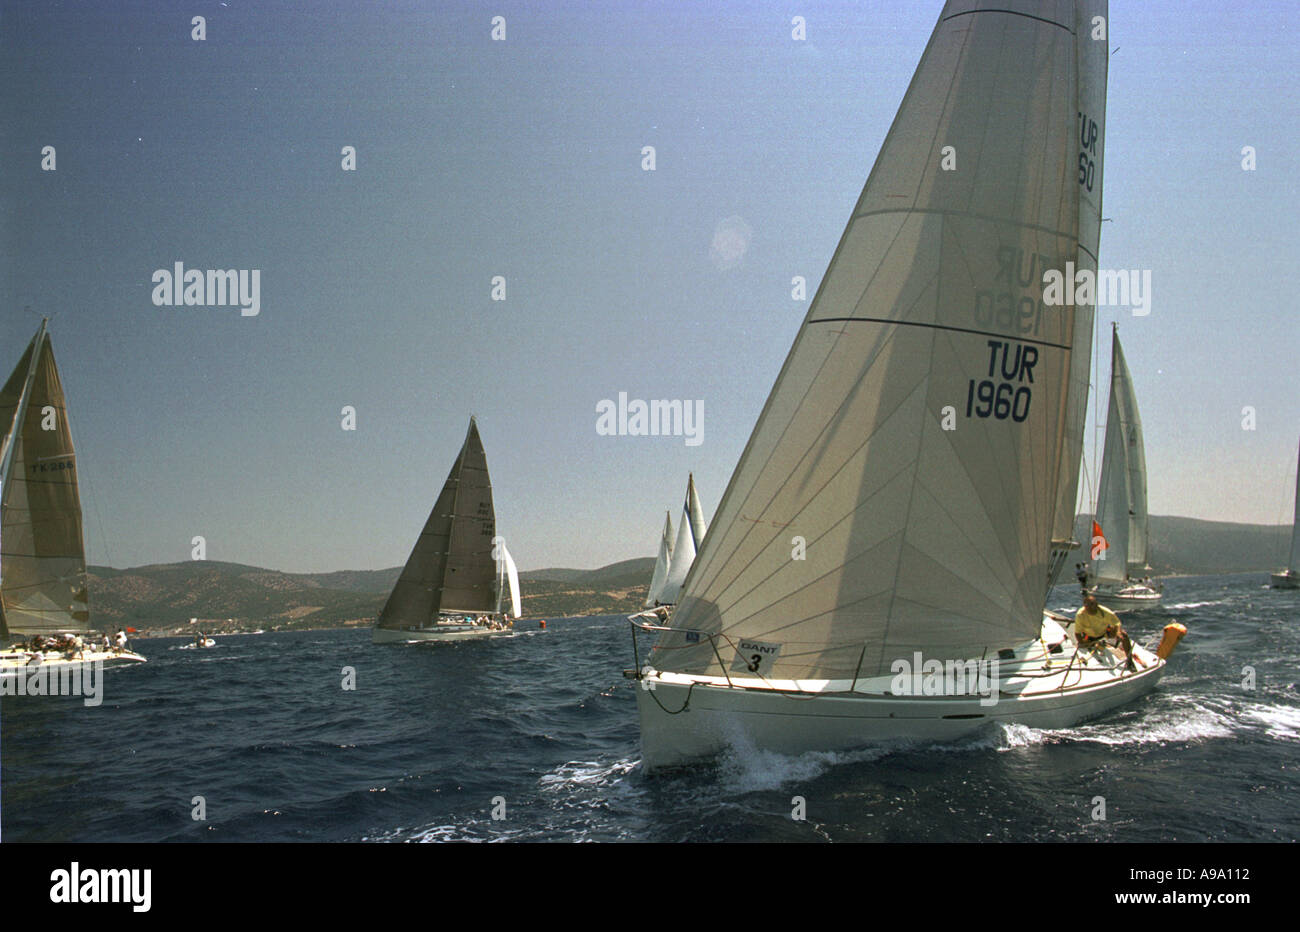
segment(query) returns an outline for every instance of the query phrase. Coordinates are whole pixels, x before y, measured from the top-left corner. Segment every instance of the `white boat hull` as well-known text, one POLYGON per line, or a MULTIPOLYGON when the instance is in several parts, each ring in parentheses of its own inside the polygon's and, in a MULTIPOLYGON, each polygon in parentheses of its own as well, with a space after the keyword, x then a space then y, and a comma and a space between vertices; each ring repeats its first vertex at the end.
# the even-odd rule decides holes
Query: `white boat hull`
POLYGON ((86 663, 100 663, 105 667, 147 662, 146 658, 129 650, 84 650, 73 653, 56 651, 46 651, 38 652, 8 649, 0 652, 0 676, 27 675, 39 666, 49 669, 77 666, 86 663), (37 653, 41 654, 39 664, 35 661, 37 653))
POLYGON ((1281 573, 1275 573, 1271 574, 1271 587, 1275 589, 1300 589, 1300 574, 1292 571, 1288 571, 1281 573))
MULTIPOLYGON (((715 677, 695 677, 643 669, 637 689, 644 767, 649 770, 675 766, 733 748, 753 748, 787 754, 849 750, 884 742, 907 740, 950 742, 997 723, 1015 723, 1041 728, 1064 728, 1102 715, 1143 695, 1157 685, 1166 663, 1135 644, 1135 654, 1142 663, 1136 672, 1127 672, 1116 654, 1069 667, 1072 648, 1049 658, 1060 675, 1017 678, 1014 673, 1001 677, 996 703, 987 696, 899 696, 880 693, 880 679, 871 681, 875 694, 866 694, 866 685, 835 692, 782 692, 753 679, 750 686, 728 685, 715 677)), ((1040 647, 1036 656, 1022 652, 1024 671, 1039 670, 1049 657, 1040 647)))
POLYGON ((1159 606, 1163 596, 1162 586, 1158 583, 1151 585, 1129 581, 1121 585, 1099 583, 1087 591, 1095 596, 1102 605, 1117 613, 1134 611, 1159 606))
POLYGON ((474 626, 445 624, 422 629, 398 630, 378 628, 372 629, 372 644, 388 644, 426 642, 444 642, 474 640, 512 633, 510 628, 495 628, 484 626, 474 626))

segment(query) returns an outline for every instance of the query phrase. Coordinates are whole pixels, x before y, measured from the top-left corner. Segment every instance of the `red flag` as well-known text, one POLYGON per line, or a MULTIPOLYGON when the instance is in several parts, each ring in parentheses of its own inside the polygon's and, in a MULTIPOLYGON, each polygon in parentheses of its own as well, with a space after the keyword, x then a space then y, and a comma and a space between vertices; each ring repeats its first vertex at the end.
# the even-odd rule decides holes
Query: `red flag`
POLYGON ((1091 558, 1094 560, 1102 558, 1109 545, 1105 538, 1101 527, 1095 519, 1092 522, 1092 535, 1091 558))
POLYGON ((138 633, 136 628, 131 627, 127 627, 125 630, 129 633, 138 633))

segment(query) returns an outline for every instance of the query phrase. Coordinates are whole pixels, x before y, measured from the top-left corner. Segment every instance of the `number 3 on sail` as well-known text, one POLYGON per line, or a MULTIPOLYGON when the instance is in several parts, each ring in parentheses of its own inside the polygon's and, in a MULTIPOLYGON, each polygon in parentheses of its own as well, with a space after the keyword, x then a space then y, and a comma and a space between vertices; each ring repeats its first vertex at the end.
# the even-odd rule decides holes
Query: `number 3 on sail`
POLYGON ((644 764, 649 770, 717 752, 738 736, 760 748, 789 753, 847 748, 889 738, 949 739, 996 721, 1062 728, 1132 700, 1155 686, 1166 661, 1145 649, 1071 634, 1072 619, 1044 613, 1046 595, 1070 548, 1087 402, 1093 319, 1091 304, 1044 302, 1044 269, 1097 269, 1104 150, 1107 42, 1095 25, 1107 15, 1106 1, 948 0, 870 175, 673 608, 632 616, 633 632, 659 635, 648 657, 634 644, 644 764), (946 170, 937 154, 949 146, 964 155, 959 168, 946 170), (791 534, 807 542, 805 559, 791 559, 791 534), (966 413, 954 429, 944 409, 966 413))

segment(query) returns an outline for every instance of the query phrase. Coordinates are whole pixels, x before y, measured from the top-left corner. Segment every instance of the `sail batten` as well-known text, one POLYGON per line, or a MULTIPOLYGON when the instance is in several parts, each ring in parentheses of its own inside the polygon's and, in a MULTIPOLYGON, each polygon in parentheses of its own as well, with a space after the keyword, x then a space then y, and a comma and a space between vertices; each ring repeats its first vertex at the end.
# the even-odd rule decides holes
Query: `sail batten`
POLYGON ((970 0, 949 0, 733 476, 652 662, 667 670, 714 675, 749 666, 743 645, 764 652, 763 674, 776 678, 854 678, 887 672, 892 659, 918 650, 939 661, 975 656, 1038 635, 1051 547, 1072 448, 1081 445, 1082 423, 1070 423, 1077 335, 1092 326, 1074 305, 1045 305, 1042 275, 1078 260, 1080 220, 1076 4, 1013 2, 991 11, 970 0))

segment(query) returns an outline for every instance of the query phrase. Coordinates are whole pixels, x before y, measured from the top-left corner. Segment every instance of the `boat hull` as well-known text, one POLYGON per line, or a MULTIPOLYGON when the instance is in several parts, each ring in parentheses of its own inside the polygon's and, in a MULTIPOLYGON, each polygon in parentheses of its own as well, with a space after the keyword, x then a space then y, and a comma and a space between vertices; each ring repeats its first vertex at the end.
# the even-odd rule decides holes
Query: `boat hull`
POLYGON ((423 642, 451 642, 481 639, 511 633, 509 628, 498 629, 482 626, 442 625, 436 627, 412 630, 396 630, 377 628, 372 629, 372 644, 393 644, 423 642))
POLYGON ((872 691, 815 692, 780 691, 769 686, 728 685, 716 679, 644 670, 637 679, 637 697, 642 739, 643 766, 648 770, 673 767, 728 750, 753 748, 785 754, 846 751, 877 744, 904 741, 945 742, 960 739, 997 723, 1025 725, 1038 728, 1067 728, 1131 702, 1156 687, 1166 663, 1136 644, 1134 650, 1140 664, 1134 672, 1125 671, 1119 652, 1070 662, 1070 652, 1032 656, 1024 653, 1018 670, 999 680, 995 695, 887 695, 876 680, 872 691), (1058 672, 1034 676, 1045 660, 1058 672))
POLYGON ((1275 573, 1271 574, 1271 587, 1275 589, 1300 589, 1300 573, 1288 571, 1283 573, 1275 573))
POLYGON ((1086 591, 1096 596, 1099 602, 1116 613, 1129 612, 1156 607, 1161 603, 1163 595, 1162 587, 1130 582, 1120 586, 1114 585, 1099 584, 1086 591))
POLYGON ((114 650, 104 651, 85 650, 72 655, 65 652, 42 651, 40 665, 33 663, 36 652, 16 650, 4 650, 0 655, 0 676, 28 675, 38 666, 48 669, 70 668, 87 663, 101 663, 104 667, 121 666, 147 662, 145 657, 128 650, 118 651, 114 650))

